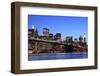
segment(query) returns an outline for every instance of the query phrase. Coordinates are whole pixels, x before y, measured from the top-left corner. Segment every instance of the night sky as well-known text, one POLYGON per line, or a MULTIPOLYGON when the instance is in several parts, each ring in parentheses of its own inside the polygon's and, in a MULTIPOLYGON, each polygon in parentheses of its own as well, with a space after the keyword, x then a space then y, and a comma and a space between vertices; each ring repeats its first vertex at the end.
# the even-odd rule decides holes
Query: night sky
POLYGON ((28 29, 31 29, 33 26, 36 30, 36 27, 40 36, 41 34, 42 36, 43 28, 47 28, 51 31, 49 32, 52 33, 55 35, 57 33, 61 33, 62 39, 63 39, 67 36, 73 36, 73 38, 79 38, 80 35, 83 36, 85 32, 86 34, 86 38, 89 38, 87 37, 88 35, 88 17, 84 17, 70 16, 57 16, 43 15, 28 15, 28 29))

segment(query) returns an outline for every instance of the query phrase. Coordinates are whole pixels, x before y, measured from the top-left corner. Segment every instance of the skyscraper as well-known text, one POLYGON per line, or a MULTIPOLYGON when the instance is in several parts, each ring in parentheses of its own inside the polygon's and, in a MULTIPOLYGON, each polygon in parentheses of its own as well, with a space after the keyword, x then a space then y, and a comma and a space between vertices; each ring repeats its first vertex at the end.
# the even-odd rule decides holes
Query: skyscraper
POLYGON ((56 42, 61 42, 61 33, 56 33, 55 37, 54 35, 54 40, 58 41, 56 42))
POLYGON ((35 33, 34 29, 28 29, 28 37, 35 37, 35 33))
POLYGON ((47 28, 43 28, 43 36, 49 36, 49 29, 47 28))
POLYGON ((35 38, 39 37, 38 36, 38 31, 39 30, 35 29, 35 38))
POLYGON ((80 34, 79 41, 80 42, 82 43, 83 39, 83 38, 80 34))
POLYGON ((51 33, 50 32, 49 36, 52 41, 53 38, 53 34, 51 33))
POLYGON ((86 43, 86 34, 84 32, 84 37, 83 40, 84 38, 84 43, 86 43))
POLYGON ((71 45, 73 41, 73 37, 71 36, 67 36, 66 39, 66 43, 71 45))

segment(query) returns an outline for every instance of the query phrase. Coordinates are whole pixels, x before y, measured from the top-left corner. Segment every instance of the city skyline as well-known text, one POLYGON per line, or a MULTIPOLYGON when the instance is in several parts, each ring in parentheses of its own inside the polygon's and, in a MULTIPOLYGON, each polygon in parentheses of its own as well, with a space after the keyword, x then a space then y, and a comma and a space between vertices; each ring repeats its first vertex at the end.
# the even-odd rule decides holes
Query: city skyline
POLYGON ((86 39, 88 39, 87 35, 88 37, 88 18, 86 17, 79 17, 65 16, 54 16, 40 15, 28 15, 28 29, 30 29, 34 28, 38 30, 39 35, 42 35, 43 31, 43 28, 47 28, 51 31, 49 32, 55 35, 57 33, 61 33, 61 34, 63 40, 66 36, 73 36, 73 38, 79 38, 80 34, 83 38, 84 32, 86 35, 86 39))

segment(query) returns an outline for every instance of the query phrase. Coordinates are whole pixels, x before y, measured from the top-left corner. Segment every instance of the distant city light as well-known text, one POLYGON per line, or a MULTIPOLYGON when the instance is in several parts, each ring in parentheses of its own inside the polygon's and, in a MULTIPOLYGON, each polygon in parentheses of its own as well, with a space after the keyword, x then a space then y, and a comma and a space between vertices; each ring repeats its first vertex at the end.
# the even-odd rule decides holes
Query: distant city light
POLYGON ((32 27, 33 30, 35 28, 33 24, 32 27))
POLYGON ((84 38, 86 38, 86 34, 84 32, 84 38))

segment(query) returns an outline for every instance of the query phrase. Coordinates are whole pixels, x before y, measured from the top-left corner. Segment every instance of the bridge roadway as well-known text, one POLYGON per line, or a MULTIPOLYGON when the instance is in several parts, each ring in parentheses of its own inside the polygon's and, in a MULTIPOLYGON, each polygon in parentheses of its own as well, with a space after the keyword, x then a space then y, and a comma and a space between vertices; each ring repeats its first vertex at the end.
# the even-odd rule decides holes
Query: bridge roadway
POLYGON ((63 45, 67 47, 69 47, 69 45, 75 47, 73 48, 84 49, 84 47, 80 46, 72 45, 59 42, 52 40, 46 40, 35 38, 31 37, 33 38, 29 38, 29 40, 39 42, 43 42, 56 44, 63 45))
POLYGON ((43 42, 52 43, 62 45, 67 45, 67 44, 59 42, 52 40, 46 40, 35 38, 31 37, 33 38, 27 38, 32 41, 43 42))
MULTIPOLYGON (((67 46, 71 44, 67 44, 59 42, 52 40, 45 40, 37 38, 32 37, 27 39, 30 39, 28 40, 39 42, 44 42, 56 44, 67 46)), ((73 47, 84 48, 80 46, 77 46, 73 45, 73 47)))

